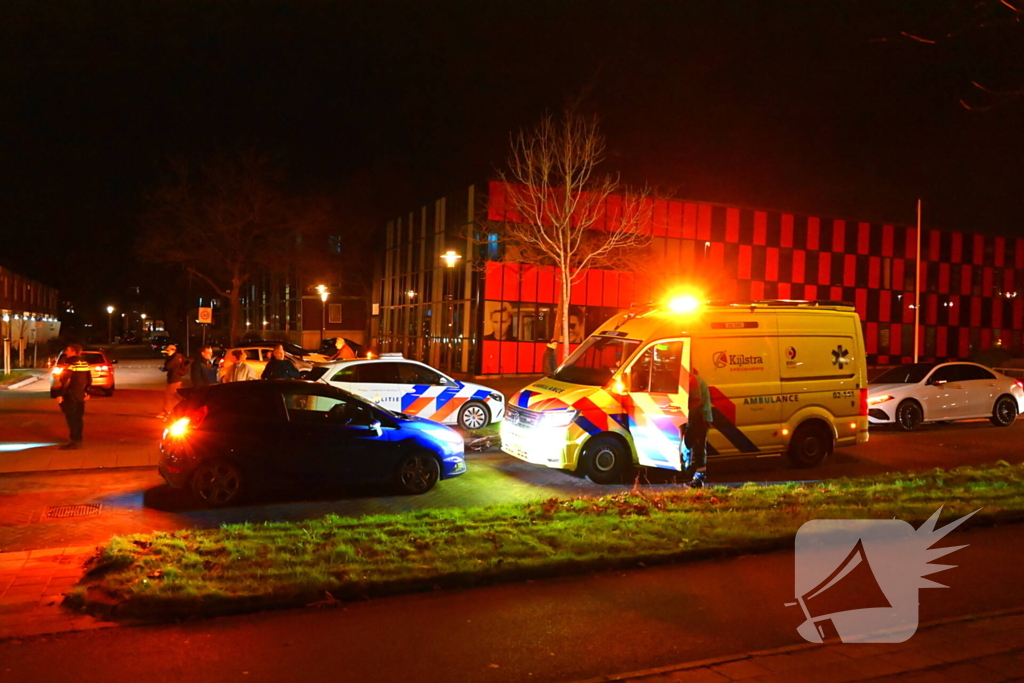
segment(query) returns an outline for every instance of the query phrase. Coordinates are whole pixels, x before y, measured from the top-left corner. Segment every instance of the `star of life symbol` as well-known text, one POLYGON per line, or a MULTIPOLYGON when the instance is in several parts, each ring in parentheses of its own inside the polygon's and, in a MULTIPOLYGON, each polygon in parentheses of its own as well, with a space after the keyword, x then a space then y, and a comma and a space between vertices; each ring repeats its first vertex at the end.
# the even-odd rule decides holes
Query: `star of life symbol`
POLYGON ((836 349, 831 352, 833 356, 832 364, 838 366, 841 370, 851 360, 848 358, 849 350, 842 347, 842 345, 838 345, 836 349))
POLYGON ((978 511, 972 512, 936 530, 935 526, 942 511, 941 507, 916 530, 907 522, 900 520, 811 520, 802 525, 796 536, 795 602, 785 606, 800 606, 806 620, 796 629, 805 640, 816 643, 837 637, 844 643, 895 643, 907 641, 916 631, 918 624, 918 589, 930 587, 942 588, 948 587, 923 577, 957 565, 934 565, 929 563, 967 545, 937 548, 931 547, 978 511))

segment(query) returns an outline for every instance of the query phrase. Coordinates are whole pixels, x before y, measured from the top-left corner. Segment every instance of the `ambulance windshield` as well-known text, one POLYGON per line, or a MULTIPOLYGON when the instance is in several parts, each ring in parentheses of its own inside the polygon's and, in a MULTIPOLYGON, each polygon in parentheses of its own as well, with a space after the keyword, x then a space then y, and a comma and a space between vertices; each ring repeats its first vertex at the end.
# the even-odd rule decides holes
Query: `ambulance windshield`
POLYGON ((605 386, 619 368, 638 347, 640 341, 609 337, 594 336, 587 339, 567 360, 557 371, 554 378, 566 382, 594 386, 605 386))

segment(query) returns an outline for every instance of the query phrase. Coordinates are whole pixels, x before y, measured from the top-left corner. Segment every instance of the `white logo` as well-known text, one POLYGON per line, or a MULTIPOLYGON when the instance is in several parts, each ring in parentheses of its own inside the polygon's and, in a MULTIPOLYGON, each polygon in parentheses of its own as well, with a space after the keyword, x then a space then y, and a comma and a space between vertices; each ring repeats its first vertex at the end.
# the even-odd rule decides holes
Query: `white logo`
POLYGON ((844 642, 905 642, 915 633, 918 625, 918 588, 947 587, 923 577, 957 565, 933 565, 929 562, 967 546, 936 548, 932 546, 974 514, 977 510, 936 530, 935 526, 941 511, 941 506, 918 530, 902 520, 812 520, 802 525, 796 536, 795 602, 786 606, 800 605, 806 620, 796 629, 806 641, 818 643, 825 639, 838 637, 844 642))

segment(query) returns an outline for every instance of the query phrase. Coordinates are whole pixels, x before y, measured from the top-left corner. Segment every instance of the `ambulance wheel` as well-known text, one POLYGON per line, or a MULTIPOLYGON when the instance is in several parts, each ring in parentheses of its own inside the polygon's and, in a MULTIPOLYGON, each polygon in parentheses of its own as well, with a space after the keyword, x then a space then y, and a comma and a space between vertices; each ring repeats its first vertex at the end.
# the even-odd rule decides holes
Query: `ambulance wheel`
POLYGON ((820 465, 833 451, 834 444, 831 432, 824 424, 816 423, 809 423, 798 428, 791 439, 788 451, 788 457, 794 466, 800 468, 811 468, 820 465))
POLYGON ((910 432, 915 430, 923 423, 923 413, 920 405, 914 401, 908 400, 900 404, 897 409, 895 422, 898 428, 902 431, 910 432))
POLYGON ((588 441, 583 455, 584 461, 584 470, 589 479, 595 483, 605 485, 625 483, 633 467, 631 455, 628 449, 619 441, 611 437, 595 437, 588 441))
POLYGON ((490 423, 490 414, 488 408, 482 403, 475 401, 471 401, 463 405, 458 414, 457 422, 460 427, 470 431, 479 429, 490 423))

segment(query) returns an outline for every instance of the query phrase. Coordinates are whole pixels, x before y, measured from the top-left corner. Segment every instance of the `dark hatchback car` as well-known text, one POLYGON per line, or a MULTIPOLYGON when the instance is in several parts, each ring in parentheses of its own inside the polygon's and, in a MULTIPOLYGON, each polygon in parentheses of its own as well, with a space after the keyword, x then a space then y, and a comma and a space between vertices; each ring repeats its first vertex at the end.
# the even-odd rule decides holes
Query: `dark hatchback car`
POLYGON ((175 409, 162 438, 159 472, 172 488, 189 488, 199 501, 210 506, 228 505, 255 491, 282 488, 308 489, 366 482, 388 482, 404 493, 425 493, 438 481, 465 473, 464 440, 455 430, 431 421, 391 412, 338 388, 301 380, 277 380, 230 383, 180 391, 185 398, 175 409))

